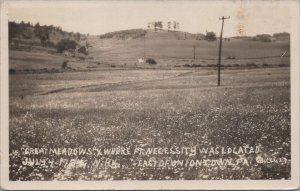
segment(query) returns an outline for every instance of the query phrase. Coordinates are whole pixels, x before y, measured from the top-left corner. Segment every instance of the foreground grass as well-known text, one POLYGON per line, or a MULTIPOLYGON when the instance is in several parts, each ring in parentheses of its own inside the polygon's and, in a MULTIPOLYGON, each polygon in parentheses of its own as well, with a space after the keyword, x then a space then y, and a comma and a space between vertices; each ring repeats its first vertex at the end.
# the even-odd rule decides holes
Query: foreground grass
MULTIPOLYGON (((84 81, 82 75, 62 74, 52 78, 44 75, 33 75, 29 77, 25 75, 16 75, 11 77, 10 98, 10 180, 17 180, 102 180, 113 179, 128 180, 195 179, 290 179, 290 96, 289 73, 288 69, 249 70, 243 71, 225 71, 222 80, 222 87, 215 87, 215 71, 123 71, 87 73, 84 81), (210 167, 146 168, 131 166, 131 160, 145 159, 145 156, 109 156, 121 160, 126 166, 120 169, 83 169, 79 168, 71 169, 56 165, 53 169, 46 165, 29 167, 21 164, 21 153, 15 151, 25 147, 61 148, 116 147, 120 146, 132 148, 163 147, 189 147, 193 146, 202 147, 232 147, 246 145, 259 145, 262 149, 261 157, 284 157, 289 160, 285 165, 273 163, 244 166, 236 166, 223 168, 217 167, 210 167), (54 87, 53 84, 64 84, 65 90, 58 93, 43 94, 61 87, 54 87), (22 86, 28 95, 24 99, 20 99, 18 87, 22 86)), ((245 157, 251 161, 257 156, 253 154, 247 155, 227 155, 232 158, 245 157)), ((190 156, 174 155, 172 159, 190 158, 203 156, 190 156)), ((170 158, 170 155, 156 155, 156 160, 170 158)), ((88 157, 82 157, 86 160, 93 160, 88 157)), ((46 156, 55 158, 59 156, 46 156)))

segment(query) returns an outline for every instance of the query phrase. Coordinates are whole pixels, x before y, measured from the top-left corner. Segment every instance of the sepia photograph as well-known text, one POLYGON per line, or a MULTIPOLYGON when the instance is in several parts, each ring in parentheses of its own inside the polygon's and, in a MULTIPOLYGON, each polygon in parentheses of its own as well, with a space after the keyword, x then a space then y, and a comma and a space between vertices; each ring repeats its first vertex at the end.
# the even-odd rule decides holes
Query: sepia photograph
POLYGON ((1 5, 1 138, 2 162, 1 179, 13 184, 21 186, 37 183, 39 189, 48 189, 40 185, 47 183, 79 182, 85 186, 109 184, 109 187, 94 187, 117 189, 137 188, 142 189, 202 189, 201 184, 208 184, 213 188, 220 181, 234 182, 245 181, 255 187, 255 181, 263 181, 274 189, 279 185, 299 189, 299 146, 299 1, 154 1, 129 1, 64 1, 60 2, 22 1, 4 1, 1 5), (193 186, 189 187, 187 182, 193 182, 193 186))

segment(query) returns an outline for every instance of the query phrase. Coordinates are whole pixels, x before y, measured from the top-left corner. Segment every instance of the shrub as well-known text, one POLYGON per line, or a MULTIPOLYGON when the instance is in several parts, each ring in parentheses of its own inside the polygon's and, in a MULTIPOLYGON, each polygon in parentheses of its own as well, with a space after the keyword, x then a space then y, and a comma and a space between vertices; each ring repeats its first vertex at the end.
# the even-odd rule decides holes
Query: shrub
POLYGON ((82 46, 78 49, 78 52, 83 54, 88 55, 88 53, 86 47, 82 46))
POLYGON ((81 55, 78 56, 79 60, 85 60, 85 56, 81 54, 81 55))
POLYGON ((146 63, 151 64, 157 64, 157 62, 152 58, 147 58, 146 61, 146 63))
POLYGON ((265 67, 270 66, 269 64, 265 63, 263 63, 264 68, 265 67))
POLYGON ((23 36, 22 37, 25 39, 31 39, 32 38, 29 34, 25 33, 21 35, 23 36))
POLYGON ((54 47, 56 46, 54 42, 50 41, 48 41, 45 43, 45 46, 50 47, 56 48, 54 47))
POLYGON ((263 42, 271 42, 272 40, 271 39, 271 35, 265 34, 259 34, 261 35, 256 35, 256 37, 254 37, 254 41, 255 40, 263 42))
POLYGON ((184 64, 185 67, 201 67, 206 66, 208 65, 196 64, 191 64, 193 65, 188 64, 184 64))
POLYGON ((9 69, 9 74, 15 74, 16 72, 16 70, 14 69, 9 69))
POLYGON ((274 32, 273 37, 277 39, 277 40, 280 39, 290 38, 290 34, 285 32, 281 32, 283 33, 275 33, 274 32))
POLYGON ((247 63, 246 66, 249 67, 256 67, 259 66, 255 63, 247 63))
POLYGON ((62 39, 61 41, 57 43, 56 48, 57 48, 57 52, 62 53, 65 51, 70 49, 75 50, 77 45, 76 41, 67 39, 62 39))
POLYGON ((227 59, 236 59, 235 56, 230 57, 232 56, 228 56, 227 59))
POLYGON ((65 62, 64 60, 61 67, 64 69, 66 69, 68 66, 68 61, 65 60, 65 62))

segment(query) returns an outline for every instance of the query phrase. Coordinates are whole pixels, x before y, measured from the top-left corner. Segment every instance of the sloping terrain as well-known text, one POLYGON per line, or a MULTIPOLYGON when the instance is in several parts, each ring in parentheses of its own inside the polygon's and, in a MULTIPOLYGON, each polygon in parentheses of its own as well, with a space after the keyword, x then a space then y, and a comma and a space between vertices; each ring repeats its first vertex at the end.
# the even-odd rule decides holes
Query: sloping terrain
MULTIPOLYGON (((196 60, 200 61, 204 60, 210 63, 210 60, 217 60, 219 44, 219 40, 211 42, 204 40, 197 40, 191 36, 183 40, 184 32, 174 32, 160 31, 156 32, 147 30, 145 42, 143 36, 138 38, 121 40, 113 39, 101 39, 97 37, 93 37, 91 40, 93 47, 89 50, 90 54, 95 60, 113 62, 118 65, 126 64, 129 65, 137 62, 138 58, 143 57, 145 52, 146 56, 158 60, 161 65, 167 64, 169 59, 176 63, 176 60, 183 64, 185 63, 181 61, 185 59, 189 61, 194 59, 194 45, 195 47, 195 56, 196 60), (145 45, 145 50, 144 49, 144 43, 145 45)), ((224 41, 222 51, 222 59, 232 58, 236 59, 246 59, 250 58, 253 59, 257 58, 259 59, 267 57, 280 57, 285 52, 289 52, 289 41, 282 41, 266 42, 254 41, 239 39, 230 39, 230 41, 224 41)), ((216 64, 216 61, 213 61, 212 64, 216 64)))

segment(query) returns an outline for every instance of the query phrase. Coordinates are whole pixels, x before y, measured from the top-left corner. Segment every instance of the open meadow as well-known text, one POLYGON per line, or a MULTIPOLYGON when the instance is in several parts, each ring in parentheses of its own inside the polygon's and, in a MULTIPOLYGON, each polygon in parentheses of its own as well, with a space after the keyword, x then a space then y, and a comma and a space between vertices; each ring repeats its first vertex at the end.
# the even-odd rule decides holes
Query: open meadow
POLYGON ((240 69, 232 70, 228 69, 222 70, 221 87, 217 87, 217 70, 201 68, 192 69, 136 69, 127 70, 118 68, 90 71, 72 71, 52 73, 20 73, 10 75, 9 123, 10 127, 10 180, 156 180, 183 179, 187 180, 242 179, 290 179, 291 158, 290 153, 290 67, 278 67, 273 68, 240 69), (125 148, 130 150, 156 148, 169 148, 169 152, 144 154, 107 153, 97 154, 95 148, 125 148), (68 154, 41 151, 26 153, 26 148, 94 148, 90 154, 68 154), (236 148, 260 148, 258 152, 248 152, 230 153, 228 149, 236 148), (193 148, 213 148, 214 152, 205 153, 193 152, 193 148), (247 161, 248 165, 243 162, 220 164, 223 160, 238 161, 247 161), (67 165, 72 158, 79 162, 75 166, 67 165), (216 148, 225 148, 225 153, 217 153, 216 148), (105 161, 109 164, 98 162, 94 161, 105 161), (106 161, 109 159, 118 163, 106 161), (213 164, 214 159, 219 164, 213 164), (179 161, 184 161, 183 166, 179 161))

